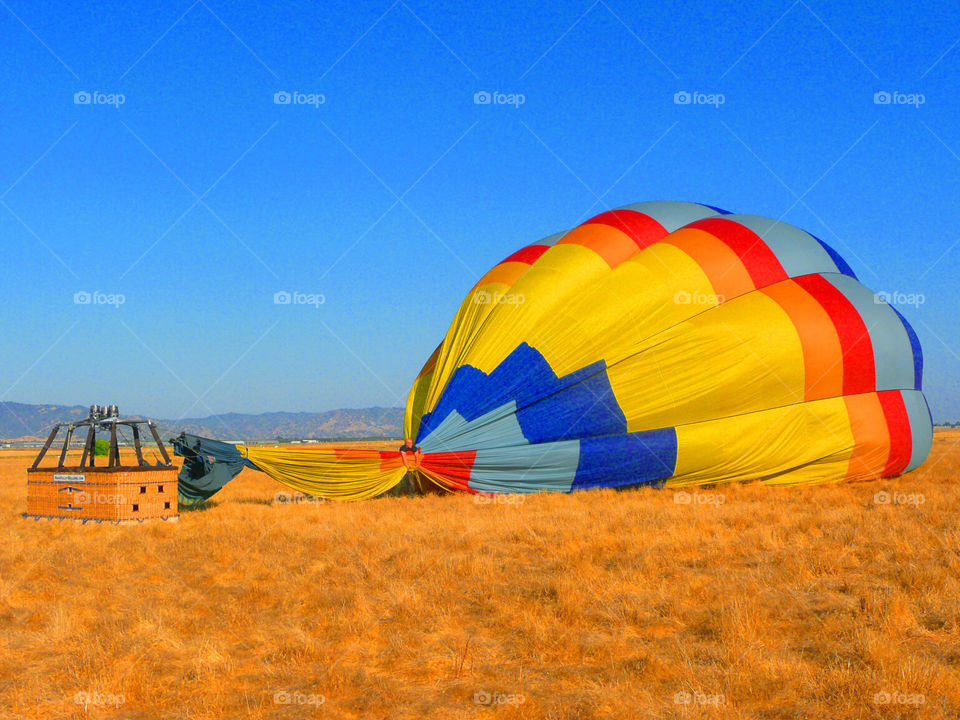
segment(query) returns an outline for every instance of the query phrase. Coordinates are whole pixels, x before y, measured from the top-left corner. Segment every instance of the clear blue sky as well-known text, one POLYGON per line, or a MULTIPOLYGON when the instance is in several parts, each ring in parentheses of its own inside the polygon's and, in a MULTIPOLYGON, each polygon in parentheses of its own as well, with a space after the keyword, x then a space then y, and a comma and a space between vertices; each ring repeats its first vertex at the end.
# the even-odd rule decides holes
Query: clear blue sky
POLYGON ((872 289, 923 296, 924 303, 899 306, 919 333, 926 356, 925 388, 936 420, 960 419, 960 331, 957 282, 960 253, 960 7, 949 1, 912 5, 882 2, 632 3, 615 0, 542 3, 331 2, 43 3, 0 1, 0 199, 2 309, 0 320, 0 400, 108 404, 161 417, 402 404, 411 380, 443 334, 463 294, 488 267, 519 247, 610 207, 654 198, 690 200, 785 219, 832 243, 872 289), (274 305, 277 291, 323 294, 321 307, 274 305), (476 105, 475 92, 523 93, 523 105, 476 105), (674 103, 679 91, 724 95, 720 106, 674 103), (922 94, 923 104, 875 104, 875 92, 922 94), (275 92, 323 95, 323 105, 274 103, 275 92), (74 303, 79 292, 124 296, 121 306, 74 303), (89 105, 73 102, 77 92, 92 93, 89 105))

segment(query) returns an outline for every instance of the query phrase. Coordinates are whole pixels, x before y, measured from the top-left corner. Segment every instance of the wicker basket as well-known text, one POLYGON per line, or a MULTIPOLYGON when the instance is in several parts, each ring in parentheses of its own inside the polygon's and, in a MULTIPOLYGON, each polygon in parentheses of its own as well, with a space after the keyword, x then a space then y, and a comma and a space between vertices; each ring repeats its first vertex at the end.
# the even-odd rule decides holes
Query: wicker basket
POLYGON ((177 518, 178 514, 177 468, 173 467, 121 467, 108 468, 37 468, 28 470, 27 491, 27 516, 117 522, 177 518))

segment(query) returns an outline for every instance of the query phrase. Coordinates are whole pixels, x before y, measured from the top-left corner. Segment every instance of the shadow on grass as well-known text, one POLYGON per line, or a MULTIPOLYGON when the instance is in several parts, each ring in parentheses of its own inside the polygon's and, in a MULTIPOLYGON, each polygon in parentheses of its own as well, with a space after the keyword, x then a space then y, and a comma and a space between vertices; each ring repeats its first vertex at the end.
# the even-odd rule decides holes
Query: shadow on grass
POLYGON ((217 507, 219 503, 214 501, 205 501, 188 505, 179 504, 179 512, 182 513, 203 512, 217 507))

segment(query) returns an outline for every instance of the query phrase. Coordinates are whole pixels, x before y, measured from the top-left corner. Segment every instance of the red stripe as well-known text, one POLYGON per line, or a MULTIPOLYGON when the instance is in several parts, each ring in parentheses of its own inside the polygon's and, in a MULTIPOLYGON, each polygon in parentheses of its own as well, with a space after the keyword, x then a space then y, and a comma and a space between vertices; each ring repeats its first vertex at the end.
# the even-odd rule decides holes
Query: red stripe
POLYGON ((887 463, 882 474, 885 478, 901 474, 908 465, 912 452, 912 437, 909 419, 902 396, 899 390, 877 392, 886 419, 890 440, 890 449, 887 463))
POLYGON ((532 265, 550 246, 533 244, 520 249, 512 254, 499 264, 510 262, 521 262, 532 265))
POLYGON ((469 490, 469 481, 475 457, 476 450, 468 451, 424 453, 419 465, 424 469, 441 476, 457 489, 469 490))
POLYGON ((775 254, 757 234, 740 224, 730 220, 719 218, 707 218, 689 224, 685 227, 695 228, 707 232, 721 240, 735 252, 747 270, 756 288, 762 288, 787 279, 788 276, 775 254))
POLYGON ((668 234, 665 228, 653 218, 645 214, 636 211, 620 209, 604 212, 584 222, 583 224, 605 224, 622 232, 632 239, 637 246, 641 249, 645 248, 664 237, 668 234))
POLYGON ((795 282, 809 292, 821 305, 828 314, 836 329, 840 341, 843 359, 843 394, 848 395, 875 391, 876 381, 873 348, 866 325, 853 305, 842 292, 820 275, 808 275, 794 278, 795 282))

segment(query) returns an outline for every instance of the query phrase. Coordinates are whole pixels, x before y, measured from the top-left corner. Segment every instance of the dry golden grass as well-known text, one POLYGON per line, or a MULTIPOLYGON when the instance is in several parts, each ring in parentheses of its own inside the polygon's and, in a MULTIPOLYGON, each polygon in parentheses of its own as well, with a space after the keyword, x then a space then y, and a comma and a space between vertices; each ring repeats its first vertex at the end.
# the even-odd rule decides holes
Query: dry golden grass
POLYGON ((937 433, 932 458, 922 470, 893 481, 788 489, 742 486, 698 490, 690 504, 676 503, 673 491, 598 492, 530 497, 521 502, 480 505, 467 495, 385 499, 353 504, 274 502, 282 488, 261 474, 245 471, 207 510, 182 513, 179 522, 116 526, 24 519, 26 452, 0 453, 0 713, 3 717, 184 718, 602 718, 956 718, 960 709, 960 433, 937 433), (875 494, 884 490, 904 502, 922 495, 923 504, 876 504, 875 494), (476 702, 484 692, 502 703, 495 707, 476 702), (275 694, 287 692, 291 703, 275 703, 275 694))

